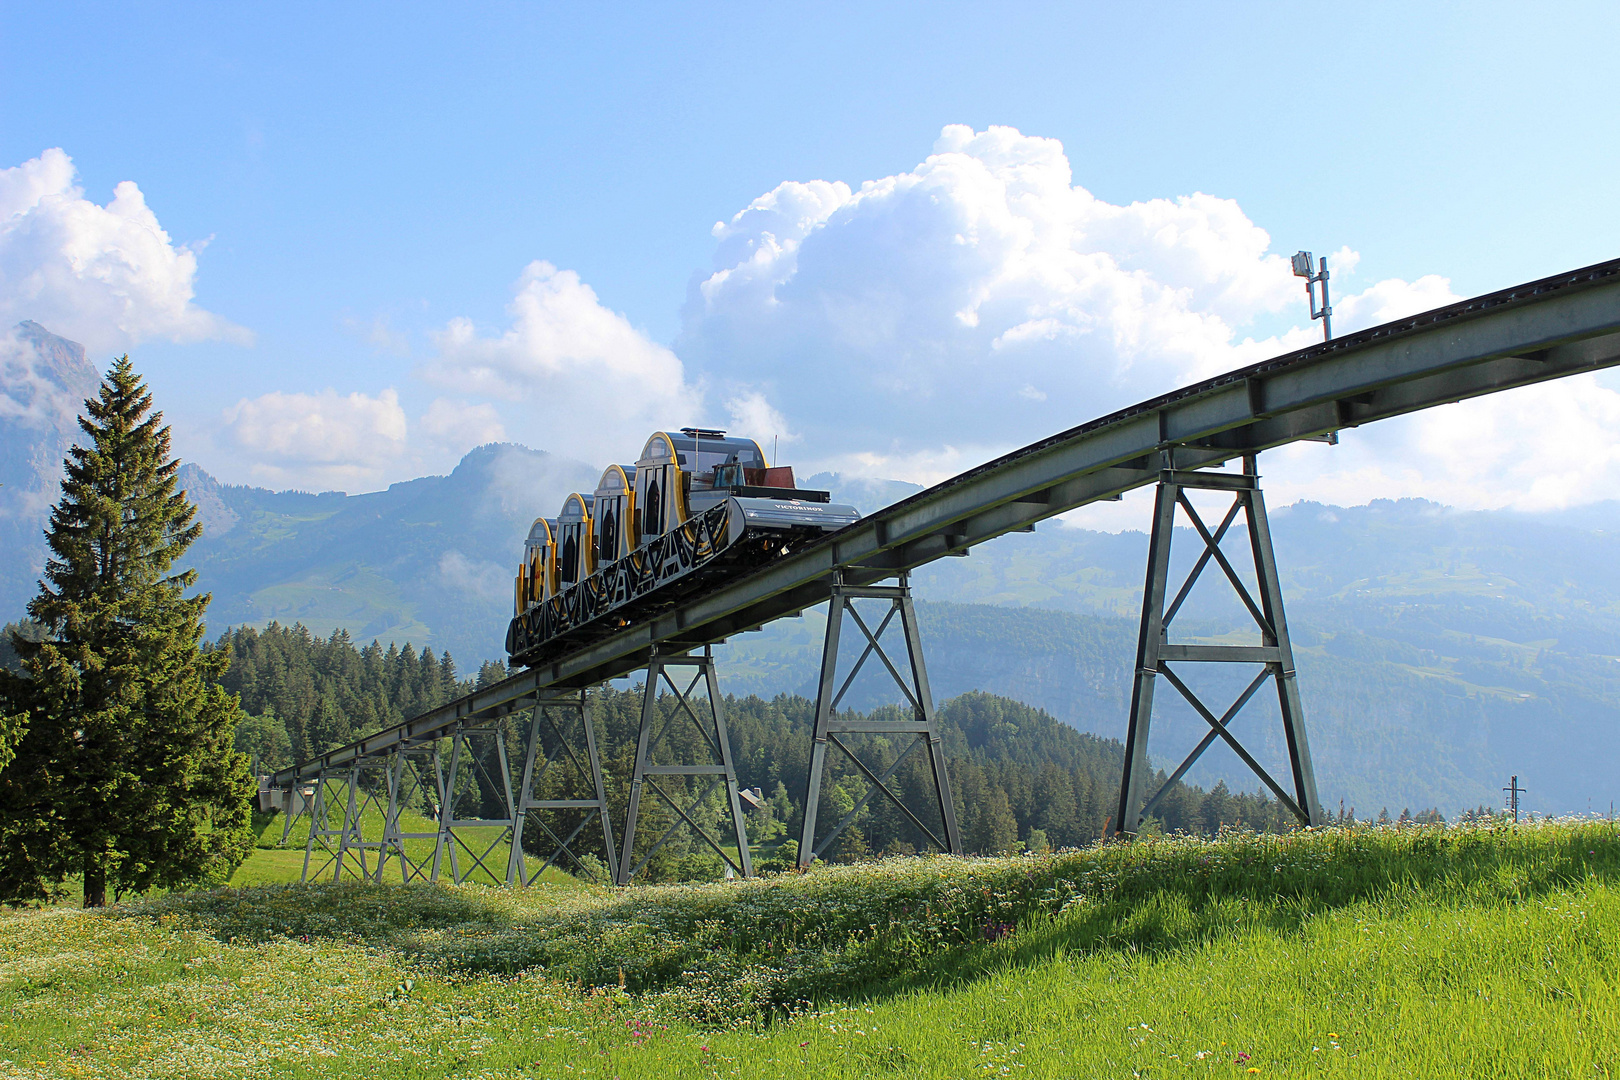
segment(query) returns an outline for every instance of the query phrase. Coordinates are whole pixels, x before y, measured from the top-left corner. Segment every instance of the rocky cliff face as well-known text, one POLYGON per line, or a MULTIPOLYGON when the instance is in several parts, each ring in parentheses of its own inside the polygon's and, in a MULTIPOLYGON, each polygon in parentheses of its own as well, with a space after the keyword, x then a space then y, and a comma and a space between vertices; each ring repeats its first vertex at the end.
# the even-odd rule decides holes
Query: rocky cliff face
POLYGON ((63 459, 79 433, 76 419, 86 398, 93 394, 100 378, 81 345, 56 336, 35 322, 25 321, 0 336, 0 553, 0 620, 16 619, 32 595, 46 555, 42 532, 50 509, 58 495, 63 459))

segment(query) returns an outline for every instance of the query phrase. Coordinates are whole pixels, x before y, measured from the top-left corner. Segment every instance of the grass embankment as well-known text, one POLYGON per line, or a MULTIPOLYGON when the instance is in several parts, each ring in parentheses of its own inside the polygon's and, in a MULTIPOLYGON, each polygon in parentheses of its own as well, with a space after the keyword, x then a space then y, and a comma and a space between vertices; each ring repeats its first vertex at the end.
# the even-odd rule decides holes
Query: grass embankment
POLYGON ((548 886, 516 894, 474 887, 280 886, 186 894, 101 915, 55 910, 0 919, 4 1075, 351 1076, 1112 1076, 1196 1073, 1290 1076, 1620 1076, 1620 841, 1607 823, 1515 828, 1374 830, 1144 842, 1046 858, 895 860, 738 884, 611 891, 548 886))

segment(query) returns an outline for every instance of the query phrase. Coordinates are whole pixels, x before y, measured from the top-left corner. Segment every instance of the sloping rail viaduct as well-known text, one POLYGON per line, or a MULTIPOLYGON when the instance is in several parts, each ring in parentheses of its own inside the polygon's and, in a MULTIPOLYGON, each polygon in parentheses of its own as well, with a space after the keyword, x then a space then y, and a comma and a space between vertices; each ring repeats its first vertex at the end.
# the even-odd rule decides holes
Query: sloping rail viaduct
POLYGON ((846 753, 869 784, 868 798, 891 798, 928 844, 961 850, 907 578, 909 570, 1084 505, 1156 484, 1156 497, 1121 789, 1112 829, 1131 834, 1158 804, 1146 760, 1154 691, 1162 681, 1186 698, 1210 726, 1201 744, 1169 777, 1172 783, 1217 739, 1231 746, 1278 799, 1309 825, 1322 819, 1255 458, 1260 452, 1300 440, 1334 441, 1339 430, 1444 404, 1620 364, 1620 259, 1474 298, 1329 341, 1174 391, 1043 439, 931 487, 755 571, 714 585, 669 608, 392 728, 274 774, 261 790, 261 804, 287 811, 282 841, 307 817, 305 875, 439 877, 445 865, 458 881, 478 871, 513 885, 534 879, 523 838, 526 826, 549 835, 559 859, 599 827, 610 877, 624 884, 644 865, 651 849, 634 835, 643 791, 663 799, 684 822, 744 876, 752 874, 737 781, 715 678, 712 644, 830 600, 800 854, 801 865, 828 847, 864 804, 818 833, 817 808, 827 752, 846 753), (646 702, 621 851, 614 839, 585 688, 646 668, 646 702), (1211 567, 1226 577, 1256 623, 1259 646, 1171 644, 1166 631, 1198 575, 1211 567), (887 785, 900 761, 880 772, 860 761, 850 736, 883 733, 928 761, 938 801, 917 813, 887 785), (1277 693, 1289 754, 1289 775, 1273 778, 1246 750, 1227 724, 1269 682, 1277 693), (836 711, 842 693, 862 665, 874 657, 896 681, 913 711, 910 721, 862 721, 836 711), (715 755, 699 764, 654 763, 654 698, 665 683, 715 755), (1196 697, 1175 669, 1189 663, 1237 663, 1259 668, 1243 694, 1219 715, 1196 697), (458 795, 475 761, 493 762, 505 806, 494 816, 458 818, 458 795), (1171 596, 1167 576, 1171 538, 1179 511, 1204 543, 1191 577, 1171 596), (561 761, 587 776, 586 797, 548 800, 534 795, 535 780, 561 761), (721 844, 693 818, 694 806, 721 790, 733 847, 721 844), (1220 542, 1241 516, 1256 588, 1249 590, 1220 542), (1233 503, 1220 522, 1204 523, 1184 493, 1190 488, 1227 492, 1233 503), (668 777, 700 778, 709 788, 685 807, 659 784, 668 777), (865 642, 860 658, 839 680, 839 635, 852 626, 865 642), (501 732, 514 723, 523 725, 523 762, 512 769, 501 732), (404 832, 405 807, 427 805, 430 831, 404 832), (876 628, 853 607, 859 598, 888 606, 876 628), (880 642, 891 626, 907 650, 898 666, 880 642), (547 825, 547 814, 581 817, 570 833, 547 825), (693 672, 684 689, 670 672, 693 672))

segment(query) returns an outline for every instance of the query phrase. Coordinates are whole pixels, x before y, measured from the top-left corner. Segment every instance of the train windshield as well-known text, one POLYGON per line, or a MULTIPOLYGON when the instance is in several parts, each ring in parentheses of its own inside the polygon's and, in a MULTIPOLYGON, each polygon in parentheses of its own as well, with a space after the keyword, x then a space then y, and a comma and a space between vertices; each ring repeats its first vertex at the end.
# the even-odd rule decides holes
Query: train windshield
POLYGON ((766 461, 758 445, 754 440, 707 433, 700 434, 684 432, 670 435, 681 468, 692 474, 694 484, 701 485, 707 482, 716 466, 739 464, 746 468, 755 469, 766 467, 766 461))

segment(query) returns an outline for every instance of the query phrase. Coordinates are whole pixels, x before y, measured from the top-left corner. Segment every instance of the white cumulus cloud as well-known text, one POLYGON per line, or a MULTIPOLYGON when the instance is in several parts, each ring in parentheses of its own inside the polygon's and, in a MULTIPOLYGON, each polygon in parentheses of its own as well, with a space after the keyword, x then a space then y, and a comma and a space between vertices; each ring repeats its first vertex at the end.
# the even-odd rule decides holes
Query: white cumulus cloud
POLYGON ((1449 280, 1431 273, 1409 283, 1396 279, 1388 279, 1374 284, 1363 292, 1332 302, 1335 332, 1342 334, 1392 321, 1449 304, 1461 299, 1451 289, 1449 280))
POLYGON ((716 268, 690 294, 678 348, 683 358, 723 385, 745 384, 771 401, 822 455, 861 453, 908 458, 944 447, 991 449, 1011 446, 1242 361, 1238 329, 1256 317, 1303 303, 1285 257, 1269 252, 1270 238, 1232 201, 1202 194, 1115 206, 1075 185, 1060 143, 998 127, 981 132, 954 125, 944 130, 932 155, 911 171, 851 187, 830 182, 784 183, 717 228, 716 268))
POLYGON ((785 418, 757 391, 747 391, 739 394, 726 402, 726 408, 731 421, 731 430, 756 440, 764 447, 793 443, 799 440, 798 434, 790 430, 785 418))
POLYGON ((488 403, 468 403, 438 397, 431 404, 418 425, 418 430, 431 441, 458 453, 486 443, 503 441, 507 438, 504 426, 495 407, 488 403))
POLYGON ((31 318, 62 336, 84 343, 92 353, 111 351, 156 338, 182 342, 216 339, 250 343, 251 333, 194 303, 197 248, 174 244, 132 180, 119 183, 105 207, 85 198, 70 157, 60 149, 51 149, 18 166, 0 170, 0 326, 31 318))
POLYGON ((589 460, 632 460, 651 431, 704 419, 698 413, 702 394, 687 382, 682 361, 668 348, 651 341, 622 315, 606 307, 576 273, 539 260, 529 265, 517 282, 507 329, 485 335, 467 318, 456 318, 433 337, 437 355, 424 371, 429 380, 462 393, 488 395, 518 404, 507 416, 523 418, 512 434, 529 444, 589 460))
POLYGON ((387 388, 375 397, 358 392, 344 395, 330 389, 317 394, 275 392, 239 402, 225 413, 227 441, 250 461, 249 469, 255 481, 269 485, 362 490, 375 485, 406 452, 407 418, 395 391, 387 388))
MULTIPOLYGON (((793 430, 807 465, 923 482, 1177 386, 1312 344, 1322 332, 1306 318, 1304 288, 1268 235, 1234 200, 1201 193, 1115 206, 1077 185, 1061 143, 1000 126, 979 131, 957 124, 944 129, 930 156, 909 171, 862 183, 784 182, 717 226, 714 268, 693 281, 675 351, 721 400, 750 403, 733 418, 793 430), (1296 325, 1281 333, 1258 332, 1291 316, 1296 325)), ((1584 388, 1574 380, 1348 432, 1340 448, 1310 446, 1272 457, 1271 482, 1303 496, 1333 491, 1350 503, 1392 494, 1420 494, 1461 505, 1554 505, 1579 495, 1604 468, 1620 418, 1600 380, 1584 388), (1495 441, 1488 455, 1469 446, 1483 436, 1495 441)), ((1360 256, 1347 247, 1332 254, 1334 330, 1344 333, 1454 301, 1449 280, 1438 275, 1345 288, 1360 256)))

